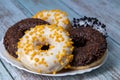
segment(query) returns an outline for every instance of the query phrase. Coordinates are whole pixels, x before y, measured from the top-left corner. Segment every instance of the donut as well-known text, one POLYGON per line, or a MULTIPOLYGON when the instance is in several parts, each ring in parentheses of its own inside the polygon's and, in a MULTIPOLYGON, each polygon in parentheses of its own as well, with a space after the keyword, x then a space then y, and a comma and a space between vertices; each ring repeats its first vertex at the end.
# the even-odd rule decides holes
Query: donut
POLYGON ((71 21, 73 28, 86 27, 91 27, 96 30, 97 30, 101 33, 106 37, 107 37, 106 25, 100 22, 97 18, 89 17, 83 16, 85 17, 79 18, 73 18, 73 20, 71 21))
POLYGON ((31 29, 26 31, 25 34, 20 40, 17 47, 18 49, 16 53, 18 56, 18 60, 20 60, 26 68, 35 72, 44 73, 57 73, 55 72, 59 71, 67 64, 71 61, 73 57, 72 52, 74 47, 72 45, 73 43, 70 37, 69 38, 69 33, 62 27, 60 26, 56 27, 56 25, 37 25, 36 27, 32 28, 31 29))
POLYGON ((4 42, 3 43, 5 47, 9 54, 16 58, 17 58, 16 52, 17 50, 17 43, 22 36, 23 36, 25 31, 30 29, 31 27, 35 27, 36 25, 49 24, 49 23, 40 19, 26 18, 28 19, 24 19, 18 22, 9 28, 6 32, 4 38, 4 42))
POLYGON ((39 12, 38 12, 32 17, 35 18, 39 18, 48 22, 51 24, 56 24, 57 26, 61 26, 65 29, 69 29, 67 28, 71 27, 70 22, 68 18, 66 13, 62 11, 58 10, 44 10, 39 12))
POLYGON ((70 63, 71 69, 85 69, 89 68, 94 67, 102 63, 106 56, 106 52, 107 46, 106 38, 103 35, 103 34, 96 30, 91 27, 87 26, 89 27, 82 27, 70 29, 72 30, 70 32, 69 30, 70 36, 72 39, 73 43, 74 42, 73 46, 74 44, 73 56, 74 56, 72 61, 70 63))

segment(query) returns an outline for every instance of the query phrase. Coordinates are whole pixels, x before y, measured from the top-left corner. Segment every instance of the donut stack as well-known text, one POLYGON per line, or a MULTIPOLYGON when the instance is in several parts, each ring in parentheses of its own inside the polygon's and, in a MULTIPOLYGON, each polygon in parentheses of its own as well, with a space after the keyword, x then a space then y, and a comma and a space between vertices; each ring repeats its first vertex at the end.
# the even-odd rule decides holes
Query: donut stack
POLYGON ((20 21, 15 24, 8 29, 4 37, 4 45, 9 54, 18 60, 28 69, 35 72, 42 73, 51 73, 55 74, 57 72, 62 70, 63 69, 85 69, 93 67, 98 65, 102 63, 105 58, 106 54, 107 44, 106 39, 107 35, 106 30, 106 26, 102 23, 97 20, 99 19, 88 17, 79 18, 77 19, 75 18, 70 22, 66 13, 62 11, 58 10, 44 10, 35 14, 32 18, 28 18, 20 21))

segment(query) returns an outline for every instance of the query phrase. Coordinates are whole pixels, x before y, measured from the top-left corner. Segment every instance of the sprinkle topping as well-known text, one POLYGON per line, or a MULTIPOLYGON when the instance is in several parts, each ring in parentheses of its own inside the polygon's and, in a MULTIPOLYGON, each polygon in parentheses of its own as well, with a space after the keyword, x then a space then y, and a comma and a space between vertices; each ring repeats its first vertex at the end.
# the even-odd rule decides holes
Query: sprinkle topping
MULTIPOLYGON (((49 71, 49 67, 51 66, 55 66, 53 64, 57 65, 61 67, 65 66, 68 63, 72 60, 73 56, 72 54, 71 54, 74 48, 72 45, 73 43, 71 39, 70 39, 68 35, 70 34, 61 26, 56 27, 55 23, 54 25, 37 25, 36 27, 32 28, 31 29, 26 31, 24 36, 22 37, 18 43, 17 49, 18 47, 18 49, 16 53, 17 54, 20 61, 25 62, 24 64, 28 64, 26 65, 32 67, 34 71, 37 67, 37 71, 35 72, 42 72, 46 71, 44 72, 49 71), (43 65, 44 67, 46 69, 43 69, 43 65), (48 59, 50 58, 51 60, 48 59)), ((50 72, 56 73, 56 68, 55 68, 50 72)), ((55 14, 58 15, 60 14, 55 14)))
POLYGON ((73 18, 72 23, 73 28, 86 27, 92 27, 92 28, 97 30, 105 36, 107 37, 106 27, 107 26, 102 23, 96 18, 88 17, 84 16, 83 18, 77 18, 79 19, 73 18))
POLYGON ((65 12, 58 10, 44 10, 42 11, 41 11, 37 13, 32 17, 35 18, 39 18, 48 22, 51 24, 56 24, 58 26, 63 26, 61 27, 66 28, 69 23, 70 25, 70 22, 68 18, 67 19, 67 14, 65 12))

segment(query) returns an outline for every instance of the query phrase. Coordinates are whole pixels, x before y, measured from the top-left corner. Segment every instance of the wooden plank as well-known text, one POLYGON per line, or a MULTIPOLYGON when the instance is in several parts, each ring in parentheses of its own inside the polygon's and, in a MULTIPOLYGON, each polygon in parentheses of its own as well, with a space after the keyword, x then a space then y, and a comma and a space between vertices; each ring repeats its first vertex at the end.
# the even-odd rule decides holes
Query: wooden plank
POLYGON ((59 1, 53 0, 54 1, 46 0, 28 0, 30 1, 24 0, 18 0, 20 3, 21 4, 28 10, 30 11, 30 14, 31 12, 33 16, 36 12, 43 10, 57 9, 63 10, 64 11, 68 13, 68 15, 72 15, 67 17, 71 18, 70 19, 74 18, 72 17, 77 17, 80 15, 75 15, 75 12, 71 11, 68 7, 64 6, 64 4, 60 4, 59 1), (55 5, 52 5, 53 4, 55 5), (74 14, 73 15, 73 13, 74 13, 74 14))
MULTIPOLYGON (((72 76, 58 77, 49 77, 34 75, 20 70, 15 68, 3 61, 7 68, 11 73, 12 75, 15 79, 16 80, 38 80, 43 79, 47 80, 51 79, 50 80, 54 79, 55 80, 55 79, 60 80, 69 80, 67 79, 73 80, 71 79, 80 80, 78 79, 90 80, 113 79, 119 80, 119 74, 120 76, 119 69, 120 64, 119 61, 119 57, 116 55, 120 55, 119 52, 119 50, 120 46, 115 43, 114 41, 109 38, 108 37, 109 45, 109 50, 110 58, 109 56, 108 60, 105 65, 100 68, 89 73, 84 73, 86 74, 72 76), (115 65, 110 65, 113 64, 115 65)), ((57 4, 55 5, 56 6, 52 5, 52 7, 48 8, 45 7, 45 5, 47 5, 51 2, 49 1, 45 1, 41 0, 43 1, 40 3, 35 1, 37 1, 37 0, 30 2, 32 0, 27 1, 26 4, 27 5, 24 5, 24 7, 23 7, 19 5, 20 3, 16 3, 18 2, 14 0, 12 0, 12 2, 9 0, 4 0, 6 1, 1 1, 0 2, 2 6, 4 6, 4 10, 1 12, 5 12, 5 10, 6 10, 11 13, 13 14, 11 15, 4 16, 4 18, 0 19, 1 20, 5 20, 2 22, 0 22, 1 26, 4 26, 2 30, 1 28, 0 31, 3 31, 7 29, 7 27, 8 27, 12 24, 19 20, 28 16, 30 16, 30 14, 34 14, 37 10, 38 9, 39 11, 39 7, 40 5, 44 7, 42 9, 40 6, 41 10, 45 8, 46 9, 50 9, 54 8, 54 7, 59 8, 64 10, 65 7, 65 11, 69 13, 69 11, 72 11, 68 9, 70 8, 67 8, 62 4, 56 1, 52 2, 51 4, 57 4), (12 6, 11 8, 7 7, 7 5, 13 5, 12 6), (4 2, 4 4, 6 3, 6 5, 4 5, 2 5, 3 3, 4 2), (12 15, 15 13, 17 15, 12 15), (29 8, 33 8, 32 10, 29 8), (19 11, 16 13, 14 12, 19 11), (7 22, 7 24, 4 23, 7 22), (33 6, 31 7, 29 6, 33 6), (62 9, 61 7, 62 5, 62 9), (19 14, 19 18, 18 16, 19 14), (34 9, 33 7, 34 6, 34 9)), ((75 15, 76 14, 71 12, 70 16, 71 15, 75 15)), ((23 0, 20 1, 23 1, 22 3, 20 4, 25 3, 23 0)))
POLYGON ((13 80, 12 76, 9 74, 5 67, 6 66, 3 66, 2 62, 1 64, 1 59, 0 62, 0 80, 13 80))
POLYGON ((120 34, 119 30, 120 32, 120 26, 119 28, 120 24, 120 20, 119 22, 120 18, 120 7, 119 5, 120 1, 118 0, 110 1, 112 0, 106 0, 108 1, 104 0, 98 0, 100 1, 96 0, 91 1, 89 0, 66 0, 68 1, 64 0, 61 0, 59 1, 72 9, 77 13, 81 15, 91 16, 96 17, 101 21, 105 23, 107 26, 108 35, 118 43, 120 44, 119 37, 120 37, 119 33, 120 34))

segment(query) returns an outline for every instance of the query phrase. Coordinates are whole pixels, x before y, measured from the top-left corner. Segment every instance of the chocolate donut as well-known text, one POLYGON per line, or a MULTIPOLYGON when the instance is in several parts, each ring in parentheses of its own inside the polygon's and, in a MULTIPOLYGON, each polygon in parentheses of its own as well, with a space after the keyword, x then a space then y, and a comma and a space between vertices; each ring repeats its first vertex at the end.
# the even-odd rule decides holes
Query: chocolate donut
POLYGON ((72 39, 74 43, 74 48, 75 46, 73 53, 74 56, 72 62, 69 64, 73 67, 75 67, 74 70, 76 67, 79 69, 87 68, 83 66, 91 67, 87 65, 89 65, 101 59, 105 54, 107 48, 107 44, 106 39, 100 32, 88 26, 89 27, 86 27, 74 28, 69 31, 70 35, 70 36, 72 39), (80 68, 78 68, 79 66, 80 68))
POLYGON ((106 25, 100 22, 97 18, 89 17, 83 16, 85 17, 79 18, 73 18, 72 23, 73 28, 86 27, 91 27, 96 30, 103 34, 106 38, 107 36, 106 25))
POLYGON ((18 22, 9 28, 6 33, 4 37, 4 42, 3 43, 6 49, 9 53, 11 55, 15 57, 16 59, 17 57, 17 55, 15 54, 17 50, 17 43, 22 36, 23 36, 25 31, 30 29, 31 28, 37 26, 35 25, 49 24, 49 23, 40 19, 27 18, 27 19, 22 20, 18 22))

